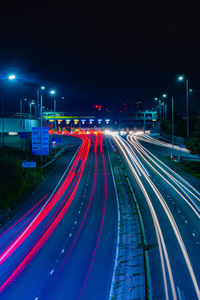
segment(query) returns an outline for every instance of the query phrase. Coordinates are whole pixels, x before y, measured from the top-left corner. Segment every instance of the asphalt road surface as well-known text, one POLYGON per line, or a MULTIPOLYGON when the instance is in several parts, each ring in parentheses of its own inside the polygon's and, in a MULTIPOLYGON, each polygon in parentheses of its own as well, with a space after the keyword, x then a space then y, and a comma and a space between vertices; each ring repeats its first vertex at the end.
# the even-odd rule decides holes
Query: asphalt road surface
MULTIPOLYGON (((181 177, 166 164, 162 160, 158 155, 154 155, 153 151, 145 149, 145 143, 141 144, 138 140, 136 135, 128 135, 126 140, 117 135, 112 137, 112 141, 121 154, 126 165, 126 169, 141 209, 147 239, 151 278, 151 287, 152 299, 159 299, 192 300, 200 299, 200 293, 199 289, 200 283, 200 262, 199 258, 200 248, 200 228, 199 224, 200 212, 200 192, 191 185, 188 181, 181 177)), ((164 145, 159 145, 162 153, 164 145)))
POLYGON ((55 185, 52 192, 46 193, 50 179, 46 180, 41 194, 32 206, 16 218, 0 231, 0 299, 29 299, 38 300, 42 299, 97 300, 108 299, 111 285, 116 250, 117 228, 117 209, 114 189, 107 152, 101 134, 88 136, 81 136, 82 142, 70 164, 65 166, 65 170, 59 181, 55 185))

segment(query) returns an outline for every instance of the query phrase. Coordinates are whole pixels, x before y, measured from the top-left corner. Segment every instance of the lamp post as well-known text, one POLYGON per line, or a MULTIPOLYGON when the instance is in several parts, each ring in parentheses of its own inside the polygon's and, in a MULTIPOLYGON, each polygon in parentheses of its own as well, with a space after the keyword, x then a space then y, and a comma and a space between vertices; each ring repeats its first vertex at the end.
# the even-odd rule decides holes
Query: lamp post
MULTIPOLYGON (((163 117, 166 121, 167 117, 167 103, 165 102, 163 102, 163 117)), ((167 94, 162 94, 162 98, 165 99, 167 99, 167 94)))
POLYGON ((187 78, 185 79, 186 78, 182 75, 178 76, 178 81, 183 81, 185 80, 186 96, 186 110, 187 118, 186 116, 187 120, 187 138, 189 138, 189 105, 188 101, 189 95, 189 82, 187 78))
MULTIPOLYGON (((55 138, 56 124, 56 98, 54 97, 54 136, 55 138)), ((54 90, 50 90, 50 95, 54 96, 55 95, 56 93, 56 91, 54 90)))
MULTIPOLYGON (((4 148, 4 113, 5 115, 4 106, 4 96, 2 96, 2 148, 4 148)), ((16 75, 12 74, 11 74, 7 76, 7 79, 10 81, 12 81, 16 79, 16 75)))
POLYGON ((40 90, 40 174, 42 179, 42 154, 43 144, 42 146, 43 142, 42 132, 43 122, 43 92, 45 89, 45 87, 43 86, 41 86, 39 92, 40 90))
POLYGON ((172 95, 172 152, 171 156, 173 159, 173 155, 174 143, 174 99, 172 95))

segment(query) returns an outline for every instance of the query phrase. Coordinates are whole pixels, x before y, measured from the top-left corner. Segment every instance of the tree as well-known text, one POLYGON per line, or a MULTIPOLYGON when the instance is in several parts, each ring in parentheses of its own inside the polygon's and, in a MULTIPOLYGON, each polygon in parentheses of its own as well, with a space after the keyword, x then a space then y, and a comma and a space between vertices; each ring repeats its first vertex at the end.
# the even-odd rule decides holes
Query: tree
POLYGON ((199 154, 200 156, 200 120, 198 120, 194 128, 194 130, 190 138, 186 141, 186 145, 188 149, 190 149, 193 154, 199 154))

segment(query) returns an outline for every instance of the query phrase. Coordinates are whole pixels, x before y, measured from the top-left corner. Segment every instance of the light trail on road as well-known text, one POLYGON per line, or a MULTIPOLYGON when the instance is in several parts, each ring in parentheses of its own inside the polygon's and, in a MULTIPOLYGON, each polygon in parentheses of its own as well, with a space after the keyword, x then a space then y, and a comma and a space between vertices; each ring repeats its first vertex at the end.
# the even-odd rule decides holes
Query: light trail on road
POLYGON ((65 199, 65 204, 60 211, 54 220, 52 218, 51 224, 39 240, 33 247, 11 274, 0 286, 0 292, 2 292, 8 284, 10 284, 23 270, 47 240, 60 222, 68 209, 72 201, 78 187, 87 159, 88 154, 90 149, 90 140, 88 137, 82 136, 83 142, 72 165, 65 179, 59 188, 57 192, 48 199, 35 217, 22 232, 12 243, 8 248, 3 251, 0 256, 0 265, 6 262, 6 261, 28 238, 32 233, 41 223, 47 216, 50 213, 61 197, 70 185, 73 179, 75 185, 68 199, 65 199), (75 174, 75 170, 79 162, 81 162, 79 167, 80 173, 75 174))
POLYGON ((46 295, 55 285, 59 285, 62 280, 62 274, 67 272, 67 267, 74 258, 74 254, 79 248, 85 234, 85 230, 91 222, 91 217, 94 222, 94 228, 92 232, 92 240, 89 246, 90 252, 86 251, 87 261, 78 286, 74 288, 76 295, 75 299, 81 299, 85 297, 90 290, 91 282, 94 278, 89 274, 95 272, 93 265, 99 264, 97 257, 99 254, 98 248, 103 246, 101 237, 105 235, 104 221, 106 212, 107 194, 107 171, 103 148, 103 140, 102 133, 97 131, 89 135, 84 133, 76 135, 83 141, 69 169, 52 194, 47 198, 42 199, 1 235, 6 237, 1 246, 5 248, 0 254, 0 270, 2 275, 0 277, 0 290, 1 296, 12 295, 19 281, 23 283, 24 273, 30 272, 30 266, 34 266, 34 262, 43 252, 47 247, 55 238, 62 241, 61 251, 55 247, 55 253, 58 251, 57 257, 43 281, 43 285, 38 284, 35 298, 45 299, 46 295), (68 221, 68 217, 73 220, 72 227, 67 235, 68 239, 64 236, 61 238, 58 233, 68 221), (80 193, 84 184, 84 194, 88 183, 88 176, 90 176, 90 195, 87 200, 80 193), (95 218, 90 212, 96 210, 96 205, 101 207, 95 218), (94 172, 90 175, 91 165, 94 161, 94 172), (75 206, 77 209, 77 215, 74 221, 70 212, 76 215, 75 206), (99 180, 102 187, 102 194, 98 192, 99 188, 99 180), (52 285, 49 285, 49 280, 52 280, 52 285), (5 241, 10 244, 4 245, 5 241), (87 173, 87 182, 85 178, 87 173), (86 162, 88 166, 85 168, 86 162))
POLYGON ((127 156, 126 152, 130 152, 130 150, 124 142, 123 140, 117 137, 114 137, 114 139, 124 156, 127 161, 132 172, 138 183, 149 206, 152 216, 156 232, 161 262, 163 279, 164 283, 165 291, 165 299, 169 300, 169 294, 167 282, 167 277, 166 273, 165 264, 166 263, 170 280, 171 288, 173 296, 173 299, 176 300, 177 298, 176 293, 172 271, 168 255, 166 248, 166 245, 164 240, 163 235, 157 216, 147 192, 142 182, 131 163, 128 156, 127 156))
POLYGON ((198 299, 200 298, 200 293, 198 284, 184 243, 180 232, 174 218, 172 213, 163 197, 155 185, 145 171, 138 159, 136 152, 144 162, 156 172, 168 184, 182 197, 193 211, 199 217, 199 208, 196 204, 191 198, 183 189, 184 188, 193 196, 199 201, 198 192, 194 188, 190 189, 191 186, 188 182, 187 187, 183 184, 184 180, 178 181, 182 179, 179 175, 178 179, 173 176, 165 170, 162 171, 165 173, 165 177, 158 171, 155 167, 155 164, 159 169, 163 168, 154 161, 154 167, 150 162, 152 159, 145 151, 144 147, 142 147, 136 139, 136 136, 128 136, 127 138, 130 144, 129 146, 126 141, 116 135, 113 138, 118 147, 128 163, 130 168, 140 187, 146 199, 150 209, 154 223, 155 228, 158 242, 162 268, 163 277, 165 289, 165 296, 167 300, 169 296, 163 258, 164 258, 167 264, 167 268, 170 279, 173 299, 177 299, 174 282, 168 255, 167 254, 167 250, 159 223, 158 219, 157 219, 155 210, 153 209, 153 205, 144 186, 141 181, 144 180, 139 177, 136 171, 135 164, 145 180, 146 180, 161 204, 164 211, 169 221, 183 255, 186 264, 198 299), (173 183, 177 185, 179 189, 175 188, 174 185, 169 182, 169 180, 173 180, 173 183), (130 149, 130 145, 132 146, 134 150, 130 149), (164 178, 168 176, 168 180, 164 178), (162 254, 162 248, 163 250, 163 256, 162 254))

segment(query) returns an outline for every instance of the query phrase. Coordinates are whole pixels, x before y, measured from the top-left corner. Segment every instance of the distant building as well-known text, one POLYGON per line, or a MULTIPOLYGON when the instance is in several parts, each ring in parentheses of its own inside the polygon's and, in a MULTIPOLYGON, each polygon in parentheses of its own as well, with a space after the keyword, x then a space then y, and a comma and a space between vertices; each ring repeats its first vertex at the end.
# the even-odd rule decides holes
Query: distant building
POLYGON ((146 110, 146 111, 139 112, 135 113, 129 113, 126 118, 121 118, 120 121, 120 127, 131 128, 131 129, 136 128, 146 128, 144 129, 151 128, 157 121, 157 111, 146 110))

